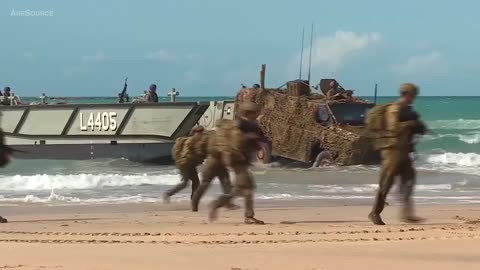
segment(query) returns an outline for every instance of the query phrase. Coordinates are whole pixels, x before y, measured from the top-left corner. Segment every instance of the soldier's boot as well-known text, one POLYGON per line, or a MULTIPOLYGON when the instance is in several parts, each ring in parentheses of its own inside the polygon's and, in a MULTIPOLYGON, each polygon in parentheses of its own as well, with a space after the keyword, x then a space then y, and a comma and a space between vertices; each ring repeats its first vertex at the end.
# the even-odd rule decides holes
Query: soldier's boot
POLYGON ((368 216, 369 220, 372 221, 373 224, 378 225, 385 225, 385 224, 382 219, 380 215, 381 214, 377 214, 373 212, 371 212, 368 216))
POLYGON ((6 219, 1 216, 0 217, 0 223, 7 223, 8 222, 7 219, 6 219))
POLYGON ((265 224, 264 221, 256 219, 257 218, 251 217, 246 217, 244 221, 245 224, 252 224, 263 225, 265 224))
POLYGON ((242 192, 245 198, 245 216, 244 223, 247 224, 256 224, 261 225, 265 224, 264 221, 257 219, 254 216, 253 203, 253 190, 245 190, 242 192))
POLYGON ((372 221, 373 224, 378 225, 385 225, 385 224, 380 215, 380 214, 383 210, 385 205, 385 199, 386 195, 383 191, 379 191, 376 196, 374 205, 372 210, 368 216, 369 220, 372 221))
POLYGON ((425 219, 417 216, 414 213, 413 208, 410 204, 405 206, 404 207, 402 210, 400 219, 402 222, 409 223, 421 223, 425 221, 425 219))
POLYGON ((188 182, 184 180, 181 180, 183 181, 171 189, 166 191, 163 195, 163 202, 165 203, 169 203, 170 201, 170 197, 182 190, 187 186, 188 182))
POLYGON ((420 223, 426 220, 420 217, 419 217, 414 214, 414 210, 412 198, 414 186, 414 180, 409 180, 407 181, 401 181, 403 182, 400 189, 402 197, 403 203, 403 207, 401 211, 401 214, 400 219, 402 222, 409 223, 420 223))

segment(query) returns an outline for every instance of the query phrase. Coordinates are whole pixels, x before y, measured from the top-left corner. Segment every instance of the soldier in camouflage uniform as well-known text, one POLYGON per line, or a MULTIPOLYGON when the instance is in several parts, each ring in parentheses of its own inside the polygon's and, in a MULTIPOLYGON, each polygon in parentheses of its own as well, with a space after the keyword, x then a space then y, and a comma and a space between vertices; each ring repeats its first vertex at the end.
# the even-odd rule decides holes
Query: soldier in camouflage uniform
POLYGON ((215 219, 219 207, 227 206, 235 196, 241 196, 245 198, 245 223, 250 224, 263 224, 263 221, 259 220, 254 217, 253 203, 254 199, 254 192, 256 185, 252 176, 249 171, 249 167, 251 164, 252 153, 258 150, 259 146, 259 141, 266 141, 256 121, 258 115, 259 109, 256 104, 249 102, 245 102, 239 106, 239 117, 236 121, 226 120, 220 121, 217 125, 217 129, 211 143, 209 144, 207 160, 202 175, 202 183, 192 199, 192 209, 196 210, 200 199, 217 169, 231 167, 235 174, 235 181, 233 189, 231 193, 221 195, 217 200, 213 201, 211 211, 209 216, 211 221, 215 219))
MULTIPOLYGON (((188 181, 192 181, 192 187, 191 198, 198 187, 200 182, 198 177, 198 173, 196 167, 201 164, 202 164, 206 157, 208 143, 211 136, 212 132, 206 132, 203 126, 197 126, 192 129, 189 137, 181 137, 177 139, 172 151, 172 157, 174 158, 176 166, 179 170, 182 178, 180 183, 171 189, 165 192, 163 201, 168 202, 170 197, 182 190, 188 185, 188 181)), ((224 192, 230 193, 231 187, 228 171, 224 170, 217 170, 215 176, 220 178, 224 192)))
MULTIPOLYGON (((2 168, 8 165, 10 161, 10 157, 14 149, 13 149, 5 144, 5 140, 3 131, 0 128, 0 167, 2 167, 2 168)), ((6 219, 1 216, 0 217, 0 223, 7 223, 7 219, 6 219)))
POLYGON ((426 130, 425 126, 419 119, 418 114, 414 112, 411 105, 418 94, 418 88, 411 83, 401 84, 400 91, 401 96, 399 100, 386 107, 384 116, 385 122, 386 135, 374 141, 375 148, 380 151, 382 159, 379 188, 372 211, 368 217, 375 225, 385 225, 380 215, 384 208, 386 197, 393 184, 396 176, 400 174, 401 182, 400 190, 403 202, 403 207, 401 215, 402 222, 415 223, 422 221, 422 219, 414 215, 412 198, 415 182, 416 175, 410 153, 414 151, 414 145, 413 140, 415 134, 424 134, 426 130))

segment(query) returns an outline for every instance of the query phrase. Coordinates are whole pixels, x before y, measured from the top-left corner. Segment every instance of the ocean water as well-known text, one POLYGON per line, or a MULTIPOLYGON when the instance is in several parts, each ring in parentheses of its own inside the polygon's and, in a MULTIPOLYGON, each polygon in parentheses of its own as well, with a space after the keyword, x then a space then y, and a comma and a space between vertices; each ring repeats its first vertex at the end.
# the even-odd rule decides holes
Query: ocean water
MULTIPOLYGON (((121 159, 114 160, 59 161, 47 160, 15 160, 6 168, 0 170, 0 204, 10 204, 26 203, 50 205, 55 204, 82 204, 146 202, 161 203, 162 193, 180 180, 178 173, 173 166, 159 166, 140 164, 121 159)), ((422 204, 451 203, 455 204, 468 203, 480 203, 480 108, 480 97, 419 97, 415 104, 416 109, 431 130, 428 134, 419 139, 417 147, 416 164, 418 171, 418 183, 415 195, 417 203, 422 204)), ((378 167, 372 166, 333 167, 310 169, 285 169, 275 163, 268 166, 254 168, 253 172, 258 183, 257 200, 263 201, 280 200, 327 200, 338 201, 342 203, 371 202, 377 188, 378 174, 378 167)), ((67 103, 112 103, 117 101, 113 98, 68 98, 67 103)), ((177 101, 203 101, 233 99, 232 97, 180 97, 177 101)), ((172 201, 189 201, 189 188, 172 197, 172 201)), ((220 192, 219 184, 215 183, 206 196, 211 198, 220 192)), ((378 103, 388 102, 395 98, 380 97, 378 103)), ((395 203, 397 193, 393 190, 390 201, 395 203)), ((34 98, 23 98, 22 101, 34 101, 34 98)))

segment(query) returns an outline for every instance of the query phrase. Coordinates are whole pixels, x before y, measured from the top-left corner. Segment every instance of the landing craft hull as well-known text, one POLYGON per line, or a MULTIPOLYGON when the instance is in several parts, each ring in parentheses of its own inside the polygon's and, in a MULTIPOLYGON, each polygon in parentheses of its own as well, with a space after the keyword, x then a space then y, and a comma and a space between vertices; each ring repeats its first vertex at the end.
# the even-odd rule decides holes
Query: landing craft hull
POLYGON ((176 138, 187 135, 192 127, 196 125, 209 106, 209 103, 193 102, 138 104, 77 104, 55 105, 1 106, 0 111, 2 115, 1 127, 5 134, 7 144, 26 153, 16 152, 13 158, 24 159, 55 159, 80 160, 102 158, 125 158, 132 161, 161 163, 171 161, 171 150, 176 138))

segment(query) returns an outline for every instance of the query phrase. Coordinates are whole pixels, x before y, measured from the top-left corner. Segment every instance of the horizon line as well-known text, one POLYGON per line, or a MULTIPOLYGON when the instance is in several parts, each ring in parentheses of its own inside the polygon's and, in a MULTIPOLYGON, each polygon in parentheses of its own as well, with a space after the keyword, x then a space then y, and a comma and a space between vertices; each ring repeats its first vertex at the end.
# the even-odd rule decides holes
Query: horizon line
MULTIPOLYGON (((48 98, 74 98, 78 99, 85 98, 119 98, 115 96, 49 96, 47 95, 48 98)), ((418 98, 425 97, 480 97, 480 95, 458 95, 454 96, 450 95, 420 95, 422 96, 418 96, 418 98)), ((196 96, 192 96, 188 95, 190 96, 177 96, 177 98, 197 98, 218 97, 235 97, 236 95, 231 96, 227 95, 208 95, 196 96)), ((19 97, 22 98, 39 98, 39 96, 22 96, 24 97, 19 97)), ((383 96, 377 95, 377 97, 398 97, 397 95, 387 96, 388 95, 383 96)), ((376 97, 372 95, 373 96, 355 96, 360 98, 369 97, 376 97)), ((163 98, 169 98, 167 97, 160 97, 163 98)))

